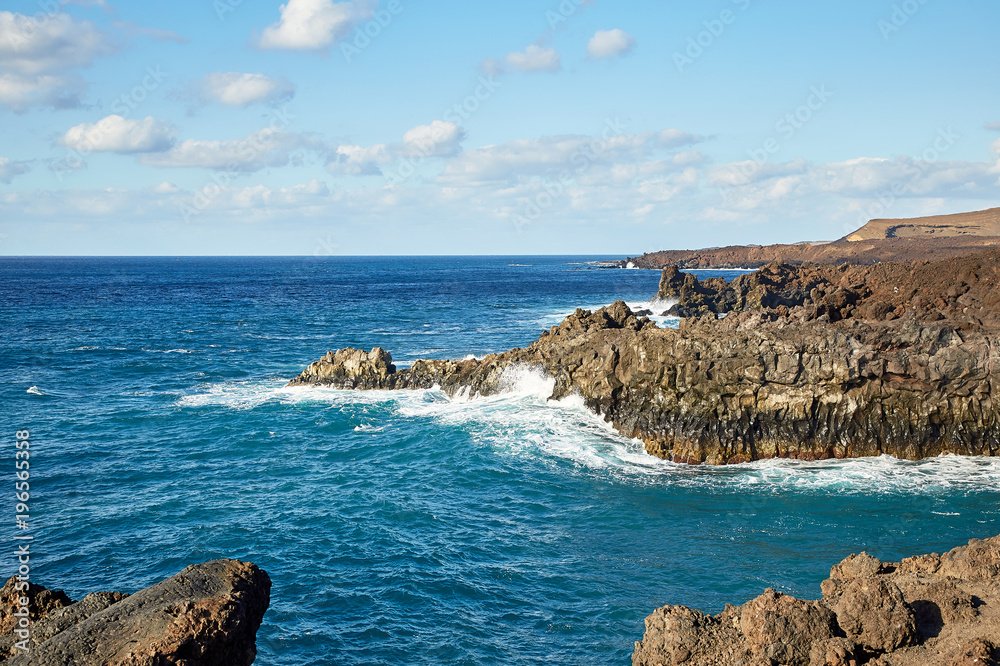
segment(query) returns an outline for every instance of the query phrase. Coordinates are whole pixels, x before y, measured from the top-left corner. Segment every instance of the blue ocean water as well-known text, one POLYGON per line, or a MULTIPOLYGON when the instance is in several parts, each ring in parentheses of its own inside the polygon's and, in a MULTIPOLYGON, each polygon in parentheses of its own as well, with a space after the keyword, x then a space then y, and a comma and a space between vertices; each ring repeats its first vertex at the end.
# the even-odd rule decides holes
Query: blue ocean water
MULTIPOLYGON (((594 308, 620 298, 639 306, 656 291, 658 272, 591 269, 587 263, 601 257, 331 258, 0 258, 2 408, 9 479, 13 477, 14 431, 30 429, 33 443, 31 520, 34 580, 77 597, 98 589, 135 591, 196 562, 229 556, 258 563, 274 580, 271 605, 258 636, 258 664, 626 664, 647 614, 670 602, 718 613, 725 602, 741 603, 769 586, 803 597, 816 597, 831 564, 864 549, 886 559, 945 549, 1000 532, 1000 465, 995 460, 946 457, 912 464, 887 458, 822 463, 766 462, 721 469, 683 467, 645 456, 639 443, 620 437, 574 399, 549 404, 547 379, 526 370, 513 377, 511 393, 487 399, 451 400, 439 392, 359 393, 283 385, 330 348, 383 346, 402 366, 419 357, 466 357, 525 345, 577 307, 594 308)), ((0 560, 6 578, 17 566, 10 556, 0 560)))

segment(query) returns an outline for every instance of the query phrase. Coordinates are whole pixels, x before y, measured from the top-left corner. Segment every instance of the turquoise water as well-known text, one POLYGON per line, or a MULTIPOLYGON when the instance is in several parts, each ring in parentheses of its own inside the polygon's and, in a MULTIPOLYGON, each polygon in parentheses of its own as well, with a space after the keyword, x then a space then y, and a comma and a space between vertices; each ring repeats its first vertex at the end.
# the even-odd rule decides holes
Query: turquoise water
MULTIPOLYGON (((660 605, 677 602, 717 613, 725 602, 741 603, 768 586, 812 598, 833 563, 862 548, 888 559, 950 547, 1000 533, 1000 464, 992 460, 949 457, 911 464, 887 458, 818 463, 768 462, 722 469, 680 467, 644 455, 640 443, 622 438, 574 399, 549 404, 546 379, 527 370, 511 377, 511 393, 488 399, 452 401, 439 392, 357 393, 283 386, 287 380, 331 348, 383 346, 402 366, 419 357, 465 357, 525 345, 577 307, 595 308, 619 298, 641 305, 655 292, 659 275, 654 271, 588 270, 589 257, 480 258, 0 259, 2 409, 12 478, 15 429, 32 430, 32 530, 36 537, 33 579, 77 597, 95 589, 137 590, 198 561, 230 556, 259 564, 273 579, 272 602, 258 637, 259 664, 626 664, 647 614, 660 605)), ((14 558, 4 558, 4 577, 14 572, 14 558)))

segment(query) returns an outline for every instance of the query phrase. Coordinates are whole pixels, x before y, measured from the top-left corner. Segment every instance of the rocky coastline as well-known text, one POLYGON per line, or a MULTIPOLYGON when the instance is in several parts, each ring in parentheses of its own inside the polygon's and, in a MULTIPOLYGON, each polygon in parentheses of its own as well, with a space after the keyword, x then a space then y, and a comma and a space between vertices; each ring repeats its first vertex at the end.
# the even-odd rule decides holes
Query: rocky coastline
POLYGON ((720 280, 703 282, 670 266, 664 270, 659 293, 666 311, 684 316, 678 330, 662 329, 619 302, 594 312, 579 310, 526 347, 467 361, 418 360, 408 369, 397 370, 388 351, 336 350, 308 366, 290 385, 318 385, 354 389, 424 389, 437 386, 449 394, 492 395, 508 387, 513 368, 538 368, 554 380, 553 400, 579 393, 587 404, 624 435, 642 440, 648 453, 671 461, 693 464, 730 464, 777 457, 807 460, 888 455, 914 460, 941 454, 997 455, 1000 445, 1000 351, 997 334, 1000 324, 1000 251, 937 262, 884 264, 868 267, 771 264, 728 285, 720 280))
POLYGON ((800 600, 770 589, 739 607, 727 604, 723 612, 713 616, 681 606, 663 606, 646 618, 644 638, 635 644, 632 666, 684 665, 689 666, 909 666, 996 666, 1000 661, 1000 536, 984 540, 973 540, 942 555, 932 554, 906 558, 899 562, 884 562, 866 553, 848 557, 831 569, 830 577, 821 584, 822 597, 817 600, 800 600))
POLYGON ((682 269, 758 268, 773 262, 797 265, 809 263, 835 265, 844 263, 866 265, 888 262, 934 261, 963 256, 1000 246, 1000 207, 988 210, 908 219, 875 219, 845 237, 829 242, 805 242, 788 244, 729 246, 691 250, 668 250, 648 253, 616 262, 613 267, 624 268, 661 269, 674 264, 682 269))
POLYGON ((268 575, 253 564, 231 560, 217 560, 188 567, 178 574, 131 595, 118 592, 96 592, 74 602, 65 594, 13 576, 0 590, 0 664, 12 666, 194 666, 248 666, 256 657, 256 635, 269 604, 271 583, 268 575))

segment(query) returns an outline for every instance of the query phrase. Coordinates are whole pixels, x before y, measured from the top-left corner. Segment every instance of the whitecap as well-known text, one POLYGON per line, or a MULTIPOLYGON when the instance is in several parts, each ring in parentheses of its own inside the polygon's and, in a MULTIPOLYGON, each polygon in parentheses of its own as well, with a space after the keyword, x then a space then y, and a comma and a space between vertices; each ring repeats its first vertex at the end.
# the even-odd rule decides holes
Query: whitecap
POLYGON ((36 386, 30 386, 26 391, 27 394, 40 395, 46 395, 36 386))
MULTIPOLYGON (((907 461, 888 456, 811 462, 783 459, 765 460, 730 466, 695 466, 673 463, 646 454, 642 441, 620 435, 604 418, 588 409, 578 393, 559 400, 550 400, 556 382, 539 368, 522 366, 509 368, 502 377, 500 394, 481 397, 465 386, 451 398, 438 388, 400 391, 354 391, 311 386, 287 387, 282 379, 222 383, 203 386, 199 392, 177 398, 179 407, 220 407, 239 410, 271 405, 313 403, 322 409, 375 404, 386 408, 389 420, 414 419, 462 429, 473 444, 492 448, 498 455, 533 460, 545 465, 571 464, 575 469, 628 483, 675 485, 731 494, 740 497, 772 493, 891 494, 918 496, 990 491, 1000 487, 1000 458, 945 455, 919 461, 907 461)), ((355 425, 355 432, 379 432, 370 422, 355 425)))

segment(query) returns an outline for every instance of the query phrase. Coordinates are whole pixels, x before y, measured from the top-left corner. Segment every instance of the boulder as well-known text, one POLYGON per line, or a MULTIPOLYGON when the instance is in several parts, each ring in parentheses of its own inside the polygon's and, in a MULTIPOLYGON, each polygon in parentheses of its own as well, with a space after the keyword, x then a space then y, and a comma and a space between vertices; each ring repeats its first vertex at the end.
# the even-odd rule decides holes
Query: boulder
MULTIPOLYGON (((188 567, 176 575, 132 595, 110 592, 91 594, 78 602, 51 606, 44 612, 39 612, 30 628, 30 650, 26 652, 15 645, 16 637, 4 635, 0 656, 8 666, 159 666, 169 664, 183 666, 250 665, 256 656, 255 636, 269 603, 270 578, 255 565, 234 560, 217 560, 188 567)), ((42 597, 42 587, 35 596, 42 597)))

